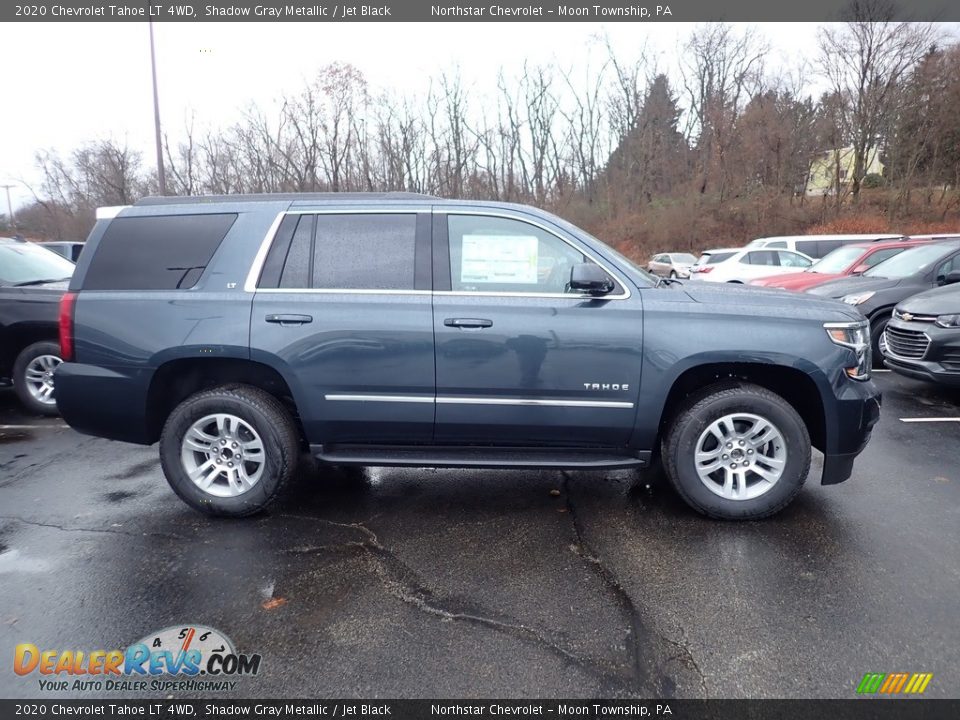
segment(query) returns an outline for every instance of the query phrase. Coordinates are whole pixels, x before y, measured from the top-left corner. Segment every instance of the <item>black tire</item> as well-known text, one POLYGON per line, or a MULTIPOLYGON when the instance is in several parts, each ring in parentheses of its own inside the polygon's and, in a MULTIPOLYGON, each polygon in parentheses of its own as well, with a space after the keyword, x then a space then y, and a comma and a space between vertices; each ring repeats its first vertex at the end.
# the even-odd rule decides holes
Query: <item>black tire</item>
POLYGON ((789 504, 801 490, 809 472, 811 459, 811 445, 807 428, 796 410, 780 396, 762 387, 744 382, 732 382, 707 388, 689 399, 672 420, 662 441, 661 452, 667 477, 680 496, 696 511, 713 518, 735 520, 759 519, 777 513, 789 504), (697 473, 694 460, 698 439, 711 423, 726 415, 740 412, 754 414, 766 419, 780 431, 786 444, 786 459, 781 476, 767 491, 757 497, 740 500, 725 498, 710 490, 697 473))
POLYGON ((888 324, 892 318, 892 314, 885 314, 881 316, 877 316, 872 319, 870 324, 873 365, 874 368, 880 368, 884 367, 884 361, 883 356, 880 350, 880 342, 884 332, 888 324))
POLYGON ((670 275, 669 277, 672 279, 678 279, 678 275, 675 270, 671 270, 670 275))
POLYGON ((160 458, 164 474, 173 491, 185 502, 194 509, 211 516, 244 517, 261 511, 278 497, 295 473, 299 458, 299 436, 296 424, 288 411, 275 397, 258 388, 242 385, 229 385, 201 392, 189 397, 174 409, 166 421, 160 437, 160 458), (228 413, 241 419, 255 430, 262 440, 265 466, 259 479, 249 490, 232 497, 219 497, 206 492, 191 480, 181 458, 181 449, 184 436, 193 424, 204 417, 216 413, 228 413))
POLYGON ((58 342, 43 341, 32 344, 25 348, 16 358, 13 369, 13 381, 14 389, 20 401, 25 408, 32 413, 47 416, 58 416, 58 411, 55 400, 49 403, 45 403, 32 395, 27 382, 27 369, 32 361, 42 356, 52 356, 60 360, 60 350, 58 342))

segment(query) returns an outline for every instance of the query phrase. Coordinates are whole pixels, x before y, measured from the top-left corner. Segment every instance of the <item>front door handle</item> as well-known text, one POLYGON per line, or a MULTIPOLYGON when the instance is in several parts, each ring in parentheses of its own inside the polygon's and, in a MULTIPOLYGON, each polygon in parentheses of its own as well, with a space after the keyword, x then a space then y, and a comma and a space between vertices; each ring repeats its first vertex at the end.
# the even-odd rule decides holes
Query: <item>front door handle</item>
POLYGON ((313 319, 311 315, 287 314, 270 314, 265 317, 266 322, 278 324, 282 326, 290 326, 311 323, 313 319))
POLYGON ((472 318, 448 318, 444 320, 444 325, 448 327, 471 328, 475 329, 492 327, 493 321, 488 319, 472 318))

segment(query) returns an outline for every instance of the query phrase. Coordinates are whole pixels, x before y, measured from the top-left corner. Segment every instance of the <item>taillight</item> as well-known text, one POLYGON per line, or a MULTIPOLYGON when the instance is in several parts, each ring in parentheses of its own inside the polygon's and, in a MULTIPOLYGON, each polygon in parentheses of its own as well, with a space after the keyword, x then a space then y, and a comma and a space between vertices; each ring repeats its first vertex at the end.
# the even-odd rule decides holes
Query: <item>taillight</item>
POLYGON ((59 309, 59 329, 60 351, 61 357, 63 361, 72 361, 74 354, 74 313, 77 294, 68 292, 61 297, 59 309))
POLYGON ((703 266, 699 271, 699 272, 704 273, 708 273, 712 271, 713 267, 714 266, 703 266))

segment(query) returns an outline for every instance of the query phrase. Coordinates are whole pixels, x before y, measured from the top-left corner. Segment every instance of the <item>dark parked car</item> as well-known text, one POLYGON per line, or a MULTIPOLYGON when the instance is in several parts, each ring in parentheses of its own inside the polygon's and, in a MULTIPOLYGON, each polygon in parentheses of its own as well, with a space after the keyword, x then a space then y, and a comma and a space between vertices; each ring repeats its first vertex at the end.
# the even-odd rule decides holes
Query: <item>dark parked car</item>
POLYGON ((50 241, 42 243, 42 246, 62 256, 75 263, 76 263, 84 246, 84 242, 64 241, 50 241))
POLYGON ((819 285, 806 291, 810 294, 840 299, 844 302, 857 308, 870 321, 872 350, 879 363, 882 357, 883 334, 895 306, 906 298, 926 290, 956 281, 958 277, 950 274, 960 270, 960 239, 922 245, 905 251, 880 263, 857 277, 842 278, 819 285))
POLYGON ((886 328, 883 349, 886 364, 892 371, 911 377, 952 386, 960 386, 960 270, 956 270, 952 279, 954 284, 921 293, 902 302, 895 309, 891 320, 886 328))
POLYGON ((146 199, 129 208, 101 213, 61 307, 63 364, 57 371, 58 404, 66 421, 82 432, 135 443, 160 443, 160 459, 167 481, 185 502, 204 513, 237 516, 254 513, 272 501, 293 473, 299 451, 333 464, 586 469, 645 467, 660 456, 669 480, 692 507, 715 518, 757 518, 777 512, 795 497, 809 473, 812 446, 823 451, 823 484, 846 480, 879 415, 879 394, 871 379, 867 324, 855 310, 833 301, 798 302, 795 295, 753 288, 667 283, 646 273, 603 243, 553 215, 529 207, 402 194, 318 195, 146 199))
POLYGON ((0 237, 0 378, 12 385, 23 405, 35 413, 53 415, 57 412, 53 391, 54 370, 60 362, 58 338, 58 306, 74 268, 74 264, 36 244, 0 237))

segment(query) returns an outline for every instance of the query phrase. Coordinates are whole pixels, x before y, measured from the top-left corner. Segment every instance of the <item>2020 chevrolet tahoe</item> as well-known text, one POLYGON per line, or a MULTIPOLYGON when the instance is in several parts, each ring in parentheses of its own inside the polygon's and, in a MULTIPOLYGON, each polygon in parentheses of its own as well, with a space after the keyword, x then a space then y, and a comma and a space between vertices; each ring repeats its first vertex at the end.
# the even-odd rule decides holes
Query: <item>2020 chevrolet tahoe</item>
POLYGON ((65 420, 80 432, 136 443, 159 443, 162 469, 173 490, 189 505, 207 514, 244 516, 264 508, 291 478, 299 453, 308 450, 325 463, 391 466, 611 468, 646 467, 659 459, 675 489, 694 509, 716 518, 747 519, 774 514, 797 496, 808 474, 813 446, 824 453, 822 483, 844 482, 879 416, 880 395, 870 379, 871 355, 867 322, 857 311, 838 302, 755 288, 664 281, 653 277, 600 241, 554 215, 530 207, 389 193, 156 198, 101 211, 61 306, 62 363, 56 374, 58 404, 65 420))

